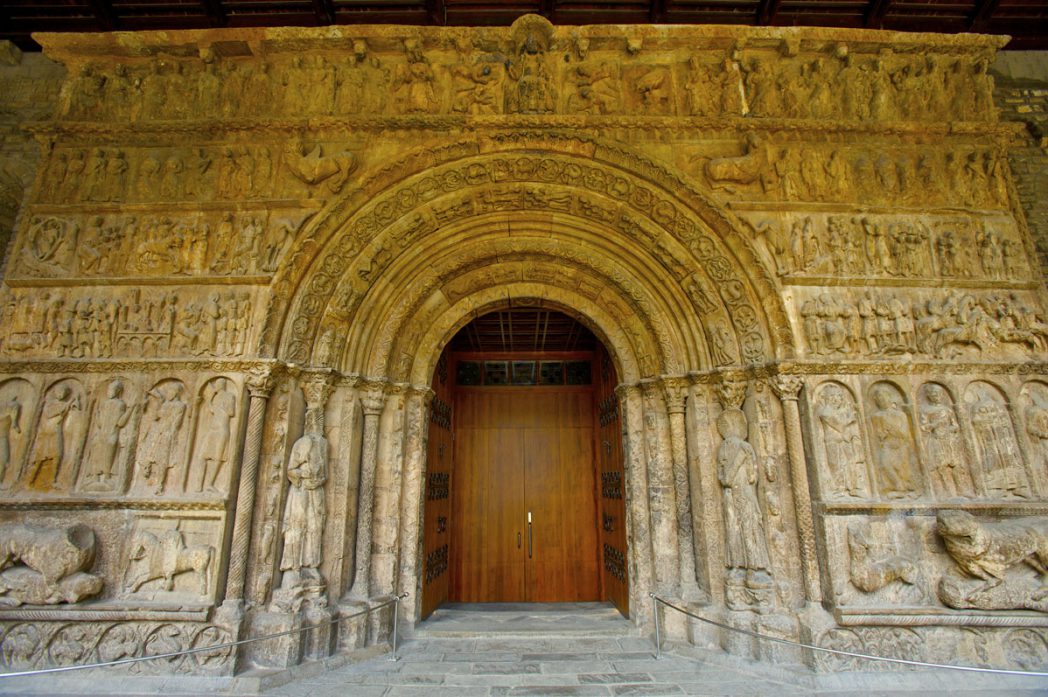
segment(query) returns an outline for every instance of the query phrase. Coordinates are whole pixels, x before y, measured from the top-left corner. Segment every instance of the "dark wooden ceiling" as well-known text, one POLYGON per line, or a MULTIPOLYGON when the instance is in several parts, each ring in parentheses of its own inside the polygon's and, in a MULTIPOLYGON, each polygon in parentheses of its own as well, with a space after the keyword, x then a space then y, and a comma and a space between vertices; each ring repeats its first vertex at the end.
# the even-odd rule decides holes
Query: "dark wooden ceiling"
POLYGON ((85 0, 0 0, 0 39, 10 39, 25 50, 40 50, 30 36, 31 32, 82 32, 128 30, 266 26, 315 26, 335 24, 395 24, 456 26, 507 25, 523 13, 543 14, 555 24, 570 25, 618 23, 781 25, 799 25, 944 32, 972 32, 1013 35, 1009 49, 1048 49, 1048 0, 607 0, 601 3, 578 0, 526 0, 479 2, 464 0, 85 0))
POLYGON ((450 342, 451 351, 512 352, 527 352, 550 351, 558 352, 581 351, 593 351, 598 341, 592 332, 573 318, 558 311, 540 308, 512 308, 489 313, 476 318, 460 330, 450 342))

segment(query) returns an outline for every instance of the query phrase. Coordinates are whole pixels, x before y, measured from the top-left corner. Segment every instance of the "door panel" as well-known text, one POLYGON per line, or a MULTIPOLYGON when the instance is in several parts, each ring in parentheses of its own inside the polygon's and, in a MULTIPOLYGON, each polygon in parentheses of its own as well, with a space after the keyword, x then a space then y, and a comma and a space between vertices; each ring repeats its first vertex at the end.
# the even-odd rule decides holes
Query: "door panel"
POLYGON ((475 400, 463 400, 456 436, 456 485, 453 497, 453 514, 451 599, 463 602, 525 601, 523 558, 524 539, 518 548, 517 535, 524 532, 520 513, 524 507, 524 491, 520 428, 499 428, 488 416, 496 414, 506 406, 489 395, 480 393, 475 400))
POLYGON ((591 391, 583 389, 507 388, 459 389, 456 396, 455 486, 452 501, 454 525, 450 599, 465 602, 542 602, 596 600, 600 598, 598 565, 596 487, 593 446, 594 428, 591 391), (527 518, 529 509, 533 517, 530 560, 527 518))
POLYGON ((426 619, 448 596, 451 504, 450 495, 452 484, 452 433, 453 417, 447 355, 443 354, 439 360, 432 384, 434 398, 430 406, 426 458, 426 473, 424 497, 424 524, 421 617, 426 619))
POLYGON ((584 601, 600 599, 597 570, 595 487, 592 444, 593 434, 589 394, 582 392, 536 394, 532 402, 540 421, 537 427, 523 429, 526 505, 532 516, 533 551, 526 561, 528 600, 533 602, 584 601))
POLYGON ((629 600, 626 549, 626 524, 624 456, 622 442, 622 422, 618 397, 615 393, 615 372, 608 352, 601 347, 597 352, 596 363, 597 387, 596 391, 598 434, 597 445, 599 468, 600 547, 601 561, 600 573, 603 598, 611 601, 624 616, 629 616, 629 600))

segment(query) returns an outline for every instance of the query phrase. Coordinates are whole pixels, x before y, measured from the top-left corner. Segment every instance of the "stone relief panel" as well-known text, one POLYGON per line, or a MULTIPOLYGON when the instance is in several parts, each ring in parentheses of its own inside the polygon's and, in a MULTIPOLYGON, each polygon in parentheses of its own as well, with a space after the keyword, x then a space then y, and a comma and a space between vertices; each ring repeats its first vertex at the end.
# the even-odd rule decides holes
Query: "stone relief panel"
POLYGON ((970 465, 970 460, 954 402, 948 388, 938 383, 930 382, 922 385, 918 392, 918 423, 924 458, 935 495, 941 500, 973 497, 976 491, 970 465))
MULTIPOLYGON (((233 637, 228 628, 216 624, 181 622, 112 622, 42 623, 35 621, 15 621, 0 623, 0 664, 7 670, 25 670, 119 660, 133 657, 171 653, 193 648, 202 648, 230 641, 233 637)), ((117 669, 135 675, 180 674, 222 674, 232 669, 233 649, 226 648, 179 656, 175 658, 141 662, 117 669)))
POLYGON ((867 416, 875 487, 882 497, 889 499, 913 498, 921 495, 924 490, 923 477, 916 451, 913 422, 905 395, 896 384, 885 381, 874 383, 868 390, 866 412, 867 416))
POLYGON ((881 358, 909 355, 942 360, 999 357, 1004 359, 1040 356, 1048 345, 1048 326, 1041 303, 1033 293, 1018 291, 998 293, 956 290, 943 292, 928 290, 891 291, 887 290, 837 290, 798 288, 791 294, 798 325, 810 356, 881 358))
POLYGON ((114 65, 87 60, 75 65, 59 99, 61 116, 73 120, 144 122, 194 118, 290 117, 368 114, 548 114, 569 113, 805 119, 832 119, 861 122, 968 120, 993 121, 992 81, 986 72, 993 44, 956 53, 949 45, 925 46, 920 54, 864 42, 819 42, 816 48, 801 46, 799 38, 776 39, 739 28, 718 33, 681 31, 649 49, 640 38, 606 34, 600 30, 557 29, 538 16, 521 17, 510 30, 475 30, 472 35, 393 33, 358 27, 324 39, 309 38, 309 56, 293 51, 300 41, 259 40, 229 56, 204 45, 193 57, 169 55, 164 61, 127 60, 114 65), (601 82, 609 72, 620 90, 601 82))
POLYGON ((870 494, 870 478, 863 435, 864 425, 854 394, 850 388, 839 382, 826 382, 819 386, 815 392, 812 421, 819 445, 815 450, 821 476, 821 490, 823 498, 867 498, 870 494))
POLYGON ((975 609, 991 612, 982 618, 969 618, 970 624, 1038 626, 1044 619, 1023 611, 1048 612, 1048 593, 1045 589, 1048 524, 1044 516, 1025 517, 1012 512, 1002 516, 954 508, 930 508, 918 511, 895 511, 888 515, 852 515, 830 516, 825 527, 836 614, 843 624, 904 624, 911 625, 953 623, 945 618, 975 609))
POLYGON ((182 480, 180 465, 186 458, 187 433, 189 426, 187 415, 188 407, 185 384, 177 379, 166 379, 154 384, 145 395, 135 470, 135 487, 137 491, 158 496, 175 491, 182 480))
POLYGON ((91 424, 77 486, 78 491, 102 494, 122 494, 127 490, 133 462, 135 440, 141 417, 141 397, 135 392, 133 383, 129 392, 127 381, 115 378, 98 386, 92 402, 91 424))
POLYGON ((36 408, 36 391, 31 383, 22 378, 11 378, 0 383, 0 490, 5 490, 14 486, 21 476, 29 444, 33 434, 32 426, 36 408))
POLYGON ((209 289, 188 288, 170 289, 138 287, 129 289, 52 289, 44 293, 31 289, 10 289, 0 313, 0 323, 9 328, 0 338, 0 355, 12 358, 54 357, 77 359, 100 359, 120 357, 145 358, 180 356, 209 358, 240 356, 251 346, 251 339, 256 331, 254 294, 250 291, 213 287, 209 289))
POLYGON ((1037 419, 1037 408, 1031 393, 1044 387, 1039 380, 1022 385, 1006 380, 1007 388, 985 380, 945 376, 937 380, 922 382, 906 377, 892 381, 847 377, 819 382, 813 387, 807 410, 821 500, 842 503, 868 501, 912 500, 959 503, 970 500, 1021 501, 1042 498, 1037 470, 1040 460, 1039 443, 1027 432, 1026 441, 1020 444, 1021 424, 1037 419), (1022 422, 1018 411, 1026 403, 1030 415, 1022 422), (855 397, 860 391, 866 395, 860 403, 855 397))
POLYGON ((19 478, 24 488, 39 492, 64 492, 71 489, 77 478, 88 425, 88 405, 83 387, 77 379, 67 378, 51 384, 42 397, 27 461, 19 478))
POLYGON ((1008 401, 997 387, 987 382, 974 381, 965 389, 964 396, 974 447, 975 458, 986 494, 994 498, 1030 498, 1033 493, 1022 453, 1019 447, 1008 401))
POLYGON ((189 202, 203 203, 272 200, 295 200, 325 197, 340 191, 357 165, 356 157, 337 144, 282 140, 272 144, 254 142, 219 145, 206 144, 177 146, 135 147, 57 148, 44 166, 47 174, 36 200, 47 204, 93 204, 94 208, 108 208, 114 205, 189 202))
POLYGON ((130 537, 120 593, 122 597, 138 600, 165 600, 180 596, 195 598, 212 597, 218 569, 217 543, 219 538, 211 520, 186 517, 174 519, 142 516, 136 519, 130 537))
MULTIPOLYGON (((1021 390, 1021 402, 1023 406, 1023 421, 1031 455, 1031 463, 1035 478, 1043 482, 1048 482, 1048 383, 1037 381, 1028 381, 1021 390)), ((0 436, 2 436, 2 421, 0 421, 0 436)))
POLYGON ((180 283, 189 278, 222 276, 255 278, 273 273, 311 213, 298 210, 274 209, 243 212, 168 212, 164 214, 33 215, 20 236, 7 277, 15 283, 23 279, 48 279, 146 277, 175 277, 180 283))
POLYGON ((0 525, 0 607, 13 607, 23 605, 51 605, 63 603, 75 603, 101 593, 104 579, 89 572, 94 563, 96 544, 95 532, 85 525, 79 524, 63 527, 42 526, 25 523, 7 522, 0 525))
POLYGON ((196 439, 191 464, 186 473, 183 489, 188 493, 226 494, 233 468, 233 463, 237 450, 236 437, 239 432, 239 416, 238 405, 240 392, 232 380, 225 377, 217 377, 204 384, 197 397, 196 439))
MULTIPOLYGON (((675 154, 678 165, 711 188, 741 201, 804 202, 823 204, 855 204, 864 209, 870 206, 890 207, 901 203, 916 207, 960 207, 979 210, 1006 210, 1009 204, 1006 160, 999 149, 959 142, 950 148, 886 141, 870 147, 829 146, 752 133, 732 145, 686 144, 675 154)), ((938 222, 929 238, 945 239, 947 245, 957 240, 944 236, 949 230, 960 236, 966 228, 957 222, 974 221, 975 230, 964 237, 982 232, 978 219, 953 214, 933 217, 851 213, 830 214, 826 213, 784 215, 774 235, 783 238, 797 230, 802 232, 810 219, 810 236, 828 234, 830 228, 843 237, 855 229, 873 226, 875 232, 892 232, 885 240, 890 253, 901 224, 903 246, 917 243, 910 237, 926 235, 913 219, 938 222)), ((789 268, 798 274, 817 271, 816 262, 827 267, 833 259, 820 260, 813 245, 807 244, 798 258, 789 243, 789 268)), ((877 276, 896 273, 896 266, 880 267, 889 258, 878 249, 870 263, 877 276)), ((860 250, 853 245, 836 253, 846 268, 858 265, 860 250)), ((758 225, 775 217, 765 210, 752 215, 758 225)), ((947 247, 935 253, 951 252, 947 247)))
POLYGON ((759 232, 769 259, 785 283, 804 283, 821 277, 850 278, 867 285, 874 279, 904 279, 909 283, 954 279, 968 283, 996 284, 1006 282, 1027 284, 1033 280, 1026 250, 1013 217, 984 217, 953 215, 911 215, 867 214, 859 215, 840 213, 782 214, 773 218, 754 213, 746 216, 759 232))

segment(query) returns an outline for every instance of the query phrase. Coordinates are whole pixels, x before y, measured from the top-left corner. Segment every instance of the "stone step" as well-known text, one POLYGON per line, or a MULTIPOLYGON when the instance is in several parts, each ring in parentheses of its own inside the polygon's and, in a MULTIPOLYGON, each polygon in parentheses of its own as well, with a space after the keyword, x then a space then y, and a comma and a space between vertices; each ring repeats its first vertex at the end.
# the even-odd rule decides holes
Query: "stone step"
POLYGON ((417 626, 413 634, 417 637, 498 638, 539 636, 546 637, 623 637, 639 635, 634 623, 624 617, 609 603, 456 603, 445 605, 435 611, 431 617, 417 626))

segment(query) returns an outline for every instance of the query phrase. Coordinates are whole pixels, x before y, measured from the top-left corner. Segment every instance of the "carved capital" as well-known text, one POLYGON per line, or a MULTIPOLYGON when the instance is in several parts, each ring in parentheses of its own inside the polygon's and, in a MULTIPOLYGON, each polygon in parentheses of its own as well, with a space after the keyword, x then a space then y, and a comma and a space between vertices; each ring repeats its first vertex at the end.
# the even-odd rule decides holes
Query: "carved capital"
POLYGON ((386 399, 386 393, 385 386, 376 384, 370 384, 363 389, 360 396, 361 402, 361 406, 364 412, 365 416, 379 416, 385 407, 386 399))
POLYGON ((776 375, 769 379, 769 383, 773 390, 780 400, 785 401, 796 401, 803 386, 803 381, 801 377, 796 375, 776 375))
POLYGON ((268 368, 255 368, 249 373, 246 379, 246 383, 250 397, 255 398, 268 399, 276 383, 276 380, 272 370, 268 368))
POLYGON ((622 406, 625 407, 626 403, 632 398, 640 396, 640 389, 638 385, 632 384, 621 384, 615 388, 615 392, 622 406))
POLYGON ((662 381, 663 389, 668 412, 671 414, 684 413, 687 399, 689 383, 688 379, 684 377, 665 377, 662 381))
POLYGON ((717 397, 722 409, 740 409, 745 399, 746 391, 746 384, 743 380, 726 379, 714 386, 717 397))
POLYGON ((333 386, 328 375, 307 375, 301 386, 308 410, 323 409, 329 397, 333 390, 333 386))

